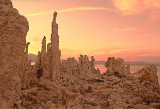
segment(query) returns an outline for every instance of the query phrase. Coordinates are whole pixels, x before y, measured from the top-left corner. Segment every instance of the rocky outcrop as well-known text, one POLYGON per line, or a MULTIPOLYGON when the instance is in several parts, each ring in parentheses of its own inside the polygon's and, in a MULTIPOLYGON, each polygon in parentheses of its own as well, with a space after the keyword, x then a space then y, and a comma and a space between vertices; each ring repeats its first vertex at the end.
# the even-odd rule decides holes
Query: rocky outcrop
POLYGON ((147 65, 147 66, 133 74, 134 77, 139 79, 141 81, 149 81, 155 83, 159 84, 158 83, 157 69, 155 65, 147 65))
POLYGON ((0 61, 0 94, 0 107, 3 109, 8 109, 10 108, 17 104, 16 101, 19 102, 21 94, 21 85, 19 76, 21 72, 20 71, 22 67, 21 62, 24 55, 24 51, 26 46, 26 35, 29 29, 28 23, 25 17, 21 16, 16 9, 14 9, 10 0, 0 0, 0 61))
POLYGON ((61 52, 59 48, 59 41, 58 28, 58 24, 56 23, 57 13, 56 11, 53 16, 52 29, 51 39, 51 43, 47 44, 47 52, 46 49, 46 39, 45 35, 42 41, 42 47, 41 52, 38 53, 37 62, 36 60, 35 67, 35 73, 37 70, 37 75, 42 75, 38 77, 41 78, 42 76, 42 78, 50 80, 50 81, 57 80, 61 77, 59 77, 61 65, 60 60, 61 52))
POLYGON ((45 62, 43 61, 45 61, 46 51, 46 38, 45 35, 42 41, 42 45, 41 54, 41 60, 42 66, 45 66, 45 62))
POLYGON ((61 52, 59 48, 59 41, 58 28, 58 24, 56 23, 57 13, 58 12, 55 12, 53 18, 52 27, 51 42, 51 56, 52 60, 50 64, 52 64, 51 78, 53 82, 54 79, 59 79, 59 75, 60 69, 61 68, 60 65, 61 65, 60 60, 61 52))
POLYGON ((79 59, 79 63, 80 73, 83 73, 81 74, 86 73, 92 73, 96 72, 95 67, 95 61, 94 56, 91 56, 91 63, 89 60, 87 55, 82 56, 84 55, 80 55, 79 59))
POLYGON ((64 60, 62 63, 61 68, 62 72, 67 74, 69 77, 73 76, 77 74, 79 74, 79 65, 77 61, 76 62, 75 58, 67 58, 67 60, 64 60))
POLYGON ((95 61, 94 56, 91 56, 91 60, 90 62, 87 55, 82 56, 84 55, 80 55, 79 60, 79 62, 76 61, 74 57, 72 58, 68 58, 68 59, 63 61, 61 66, 62 72, 67 73, 69 75, 79 74, 92 73, 96 73, 98 72, 99 74, 99 71, 95 69, 95 61))
POLYGON ((125 61, 121 58, 114 59, 116 58, 113 57, 109 57, 106 63, 105 64, 106 69, 107 67, 106 75, 116 75, 121 78, 130 74, 130 66, 128 65, 126 66, 122 63, 125 61))

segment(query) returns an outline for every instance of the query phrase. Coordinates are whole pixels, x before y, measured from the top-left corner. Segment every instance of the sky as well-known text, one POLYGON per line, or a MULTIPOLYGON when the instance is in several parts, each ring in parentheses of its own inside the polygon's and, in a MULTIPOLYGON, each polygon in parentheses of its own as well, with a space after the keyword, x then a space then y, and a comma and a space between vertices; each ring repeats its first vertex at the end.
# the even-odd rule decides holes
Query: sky
POLYGON ((160 62, 160 0, 12 0, 14 8, 18 9, 21 15, 24 15, 27 19, 29 23, 29 31, 27 35, 27 41, 31 43, 29 47, 29 53, 33 54, 37 54, 41 49, 41 42, 43 37, 46 36, 48 44, 50 42, 51 30, 51 24, 53 17, 54 10, 58 12, 57 22, 59 25, 60 47, 62 53, 61 59, 65 59, 69 57, 73 57, 77 58, 80 54, 91 56, 95 56, 96 61, 103 61, 112 56, 124 58, 125 61, 139 61, 156 62, 160 62))

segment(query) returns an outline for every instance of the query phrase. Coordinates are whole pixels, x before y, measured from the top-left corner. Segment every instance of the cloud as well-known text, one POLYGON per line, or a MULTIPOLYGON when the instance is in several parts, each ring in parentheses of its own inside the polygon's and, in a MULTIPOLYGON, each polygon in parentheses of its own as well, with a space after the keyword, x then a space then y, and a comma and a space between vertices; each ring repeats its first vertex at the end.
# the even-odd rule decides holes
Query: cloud
POLYGON ((100 49, 95 50, 90 53, 91 54, 94 56, 95 56, 96 61, 100 61, 105 60, 109 57, 113 57, 113 56, 117 58, 120 57, 120 58, 124 58, 125 61, 134 61, 132 60, 141 61, 155 62, 159 62, 160 53, 160 49, 157 47, 151 47, 149 48, 144 48, 134 49, 120 48, 100 49), (98 53, 100 54, 97 54, 98 53))
POLYGON ((61 50, 61 59, 64 59, 65 60, 70 57, 75 57, 77 60, 79 55, 80 55, 80 51, 78 50, 74 50, 66 48, 60 48, 61 50))
POLYGON ((109 57, 115 56, 113 57, 121 57, 129 50, 125 48, 118 48, 114 47, 116 48, 112 47, 110 48, 96 49, 89 52, 88 54, 91 56, 95 56, 95 59, 99 61, 105 60, 109 57))
POLYGON ((42 41, 42 38, 41 38, 37 36, 35 36, 34 38, 33 36, 33 41, 35 42, 39 42, 38 43, 42 41))
POLYGON ((54 11, 56 11, 60 13, 66 12, 79 11, 95 11, 99 10, 110 11, 115 11, 109 8, 101 7, 75 7, 77 8, 72 8, 57 10, 53 10, 45 12, 35 13, 25 15, 28 16, 37 16, 44 15, 53 14, 54 11))
POLYGON ((160 0, 112 0, 115 7, 124 15, 129 15, 138 14, 143 12, 147 10, 155 10, 160 9, 160 0))
POLYGON ((112 0, 113 5, 115 10, 118 10, 115 12, 119 13, 120 17, 123 17, 125 22, 123 26, 122 24, 111 28, 112 31, 115 32, 124 32, 128 34, 128 33, 133 35, 146 35, 150 34, 154 32, 154 33, 158 32, 158 31, 160 27, 159 22, 160 22, 159 18, 160 20, 160 0, 112 0), (129 24, 130 25, 125 25, 125 24, 129 24), (135 22, 135 24, 132 23, 135 22), (128 22, 129 21, 131 22, 128 22))
POLYGON ((115 7, 122 12, 123 12, 124 15, 124 13, 127 14, 134 13, 138 10, 134 8, 138 7, 137 6, 137 0, 114 0, 113 2, 115 7))
MULTIPOLYGON (((102 49, 93 50, 93 51, 86 55, 90 56, 88 57, 93 56, 95 56, 96 61, 106 61, 108 57, 112 57, 113 56, 117 58, 119 57, 124 59, 126 61, 142 61, 149 62, 160 63, 159 61, 160 59, 160 50, 157 46, 157 48, 152 48, 152 47, 150 48, 142 48, 138 50, 133 50, 121 48, 102 49)), ((65 60, 69 57, 75 57, 77 61, 80 53, 80 51, 71 50, 71 49, 62 48, 62 50, 61 48, 62 54, 61 59, 65 59, 65 60)), ((33 61, 31 62, 35 62, 37 58, 37 55, 31 54, 29 54, 29 59, 33 61)))
POLYGON ((120 48, 111 48, 107 49, 109 48, 103 49, 98 49, 87 51, 87 54, 86 52, 82 52, 78 50, 73 50, 65 48, 61 48, 62 55, 61 58, 63 59, 67 59, 69 57, 75 57, 77 60, 80 54, 84 55, 88 55, 89 57, 91 56, 95 56, 96 60, 105 60, 107 57, 112 56, 117 56, 122 54, 128 51, 128 49, 120 48))
POLYGON ((133 31, 138 30, 136 28, 128 27, 126 28, 112 28, 111 30, 115 32, 122 32, 133 31))
POLYGON ((156 24, 158 25, 154 24, 153 23, 151 18, 149 21, 148 19, 148 24, 143 25, 145 26, 137 27, 119 27, 111 28, 112 31, 117 32, 132 32, 132 34, 147 34, 154 31, 159 31, 160 25, 156 24))
POLYGON ((121 53, 125 51, 128 51, 128 49, 116 49, 112 50, 108 53, 112 54, 121 53))

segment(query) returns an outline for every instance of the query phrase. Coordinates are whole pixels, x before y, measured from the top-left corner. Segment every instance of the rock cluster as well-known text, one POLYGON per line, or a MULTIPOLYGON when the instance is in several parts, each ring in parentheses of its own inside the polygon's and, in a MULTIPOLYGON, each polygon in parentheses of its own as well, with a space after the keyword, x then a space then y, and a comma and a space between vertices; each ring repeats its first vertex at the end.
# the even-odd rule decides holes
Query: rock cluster
POLYGON ((58 28, 58 24, 56 22, 57 13, 55 11, 53 18, 52 26, 51 43, 48 43, 47 46, 47 52, 46 49, 46 39, 45 35, 42 41, 42 48, 41 52, 38 52, 38 55, 37 60, 34 67, 35 72, 37 72, 38 76, 38 78, 43 78, 51 81, 56 80, 58 80, 59 79, 60 65, 61 64, 60 61, 61 52, 59 48, 59 43, 58 28))
POLYGON ((61 52, 59 48, 58 24, 56 22, 57 13, 55 12, 53 16, 51 42, 46 45, 46 37, 43 38, 42 43, 42 49, 38 53, 37 60, 34 65, 31 65, 31 61, 28 60, 28 47, 30 43, 26 43, 26 36, 28 29, 28 22, 23 16, 19 15, 18 11, 12 7, 12 4, 10 0, 1 0, 0 3, 0 60, 0 109, 160 109, 160 87, 158 83, 157 70, 156 65, 149 65, 140 70, 133 74, 130 73, 130 67, 123 64, 124 60, 120 58, 109 57, 105 65, 107 69, 106 73, 102 74, 100 73, 99 69, 95 69, 95 60, 92 55, 90 62, 87 55, 80 55, 79 60, 80 61, 76 61, 75 58, 69 58, 60 63, 61 52))
POLYGON ((130 66, 128 65, 126 66, 122 63, 125 61, 121 58, 119 58, 115 59, 114 57, 109 57, 106 63, 105 62, 105 66, 107 69, 106 73, 107 72, 106 74, 109 75, 116 75, 120 77, 126 76, 130 74, 130 66))
POLYGON ((62 63, 61 68, 63 73, 67 73, 67 75, 71 76, 77 74, 93 73, 99 73, 101 72, 97 69, 96 71, 95 66, 95 61, 94 56, 91 56, 91 60, 90 62, 87 55, 82 56, 84 55, 80 55, 79 60, 79 62, 76 61, 74 57, 72 58, 67 58, 67 60, 64 60, 62 63))

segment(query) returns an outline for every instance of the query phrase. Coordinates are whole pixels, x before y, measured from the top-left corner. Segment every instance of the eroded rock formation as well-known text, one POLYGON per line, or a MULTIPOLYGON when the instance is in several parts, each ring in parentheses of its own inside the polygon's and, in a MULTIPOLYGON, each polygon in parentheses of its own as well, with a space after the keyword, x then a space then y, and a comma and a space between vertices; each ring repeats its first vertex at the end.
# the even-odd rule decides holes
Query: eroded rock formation
POLYGON ((19 76, 21 72, 20 73, 22 67, 21 62, 24 56, 24 52, 26 44, 26 35, 29 29, 28 22, 25 17, 21 16, 16 9, 14 9, 10 0, 0 0, 0 108, 4 109, 8 109, 12 107, 16 102, 16 101, 19 102, 21 95, 21 85, 19 76))
POLYGON ((47 52, 46 49, 46 39, 45 35, 42 41, 42 48, 41 52, 38 53, 38 56, 37 61, 35 65, 36 66, 35 69, 37 72, 37 74, 42 75, 38 78, 50 79, 51 81, 56 80, 60 79, 59 78, 59 76, 61 65, 60 60, 61 52, 59 48, 59 43, 58 28, 58 24, 56 22, 57 12, 55 12, 53 16, 52 28, 51 41, 52 42, 47 45, 47 52))
POLYGON ((149 81, 155 83, 155 84, 158 83, 157 69, 155 65, 147 65, 147 66, 133 74, 134 77, 140 79, 142 81, 149 81))
POLYGON ((26 43, 26 36, 28 29, 28 22, 24 17, 19 15, 17 10, 13 8, 10 0, 1 0, 0 3, 0 60, 0 109, 160 109, 160 87, 158 83, 157 70, 156 65, 149 65, 140 70, 133 74, 130 73, 130 67, 123 64, 124 60, 120 58, 116 59, 113 57, 109 57, 105 65, 107 69, 106 73, 102 74, 101 75, 100 71, 95 69, 95 60, 92 55, 90 62, 87 55, 80 55, 79 60, 80 61, 76 61, 75 58, 69 58, 61 63, 60 60, 61 52, 59 48, 58 24, 56 22, 57 13, 55 12, 53 16, 52 26, 51 43, 48 43, 46 49, 46 37, 43 38, 42 43, 42 49, 38 53, 37 60, 35 64, 31 66, 31 61, 28 60, 28 48, 30 43, 26 43))
POLYGON ((126 76, 130 74, 130 66, 128 65, 126 66, 122 63, 125 61, 121 58, 119 58, 115 59, 114 57, 109 57, 106 63, 105 62, 105 66, 107 69, 106 74, 109 75, 116 75, 121 78, 122 77, 126 76))
POLYGON ((51 54, 52 60, 50 64, 52 64, 52 70, 51 74, 52 80, 57 79, 59 79, 60 65, 61 65, 60 60, 61 52, 59 48, 59 41, 58 28, 58 24, 56 23, 57 13, 58 12, 55 12, 53 18, 52 27, 51 42, 51 54))

